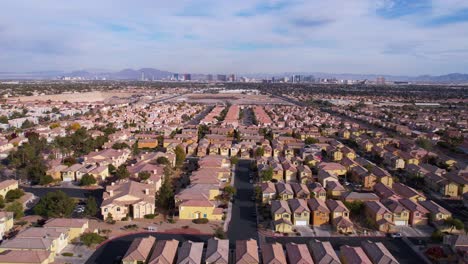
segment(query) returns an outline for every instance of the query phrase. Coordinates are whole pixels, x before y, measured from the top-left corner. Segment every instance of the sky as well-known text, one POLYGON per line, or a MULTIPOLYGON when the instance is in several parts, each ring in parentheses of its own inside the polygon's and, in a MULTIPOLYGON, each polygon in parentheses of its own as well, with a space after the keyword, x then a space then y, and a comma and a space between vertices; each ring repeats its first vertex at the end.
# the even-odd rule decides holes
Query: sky
POLYGON ((244 0, 178 0, 79 0, 74 1, 54 0, 2 0, 0 4, 2 12, 0 16, 0 72, 17 72, 63 70, 114 70, 149 67, 181 73, 255 73, 312 72, 411 75, 429 74, 438 75, 455 72, 468 73, 468 0, 244 0))

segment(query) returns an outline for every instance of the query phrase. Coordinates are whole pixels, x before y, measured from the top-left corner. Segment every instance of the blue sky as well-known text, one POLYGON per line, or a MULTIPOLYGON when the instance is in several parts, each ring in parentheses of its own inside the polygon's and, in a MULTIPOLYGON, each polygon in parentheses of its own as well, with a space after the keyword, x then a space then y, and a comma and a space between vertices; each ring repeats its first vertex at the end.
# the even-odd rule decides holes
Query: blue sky
POLYGON ((465 72, 468 67, 468 1, 464 0, 232 0, 199 0, 195 1, 143 0, 136 1, 108 0, 93 1, 89 0, 72 1, 54 0, 4 0, 0 4, 3 11, 0 17, 0 71, 28 71, 96 69, 117 70, 128 68, 152 67, 177 72, 208 73, 274 73, 298 71, 303 72, 360 73, 417 75, 422 74, 444 74, 454 72, 465 72))

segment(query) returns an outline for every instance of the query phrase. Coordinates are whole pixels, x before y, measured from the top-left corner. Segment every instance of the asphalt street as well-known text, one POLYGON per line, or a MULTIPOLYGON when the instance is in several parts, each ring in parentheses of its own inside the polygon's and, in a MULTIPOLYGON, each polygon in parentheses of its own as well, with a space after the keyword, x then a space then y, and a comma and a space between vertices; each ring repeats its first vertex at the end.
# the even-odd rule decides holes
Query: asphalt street
POLYGON ((175 239, 183 242, 188 240, 196 242, 204 242, 208 240, 211 236, 191 235, 180 235, 176 234, 156 233, 140 233, 117 238, 108 242, 97 249, 86 262, 86 264, 92 264, 97 263, 101 264, 114 263, 121 263, 120 261, 130 246, 131 242, 135 239, 141 237, 154 236, 158 240, 168 240, 175 239))
POLYGON ((246 160, 240 160, 236 168, 236 174, 234 182, 234 186, 237 190, 232 208, 231 222, 229 223, 228 236, 231 246, 234 245, 236 240, 244 240, 252 238, 257 239, 258 237, 256 219, 256 214, 255 203, 251 199, 254 193, 253 185, 249 181, 250 165, 252 161, 246 160))

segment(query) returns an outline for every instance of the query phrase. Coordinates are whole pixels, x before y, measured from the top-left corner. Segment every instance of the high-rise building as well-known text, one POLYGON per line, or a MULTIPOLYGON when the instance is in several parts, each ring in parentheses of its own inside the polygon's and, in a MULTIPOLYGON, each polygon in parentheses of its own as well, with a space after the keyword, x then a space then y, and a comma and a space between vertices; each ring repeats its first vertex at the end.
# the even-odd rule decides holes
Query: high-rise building
POLYGON ((190 81, 191 79, 191 74, 184 74, 184 80, 186 81, 190 81))
POLYGON ((207 77, 207 81, 211 81, 209 82, 213 81, 213 75, 212 74, 208 74, 207 77))
POLYGON ((226 82, 226 75, 219 75, 218 73, 217 77, 217 81, 224 82, 226 82))
POLYGON ((236 77, 235 74, 230 74, 228 80, 230 82, 235 82, 236 81, 236 77))
POLYGON ((376 84, 380 85, 384 85, 386 82, 384 77, 380 76, 381 77, 377 77, 376 80, 376 84))
POLYGON ((172 77, 173 82, 174 81, 178 81, 179 79, 179 74, 178 73, 174 73, 172 77))
POLYGON ((300 83, 301 81, 301 76, 299 75, 293 75, 293 79, 292 77, 293 83, 300 83))

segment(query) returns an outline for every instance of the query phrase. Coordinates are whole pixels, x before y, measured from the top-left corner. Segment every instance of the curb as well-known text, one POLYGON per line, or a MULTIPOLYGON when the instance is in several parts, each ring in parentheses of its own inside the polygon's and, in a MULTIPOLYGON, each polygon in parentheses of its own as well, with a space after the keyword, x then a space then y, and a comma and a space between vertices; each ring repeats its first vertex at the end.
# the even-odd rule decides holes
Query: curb
POLYGON ((190 233, 174 232, 167 232, 149 231, 143 231, 139 232, 136 232, 124 234, 116 236, 109 238, 98 245, 96 246, 95 250, 97 250, 104 245, 114 240, 124 237, 133 235, 144 234, 149 234, 147 235, 156 234, 160 234, 179 235, 191 235, 198 236, 196 235, 205 236, 211 236, 214 234, 202 233, 198 233, 194 234, 190 233))

